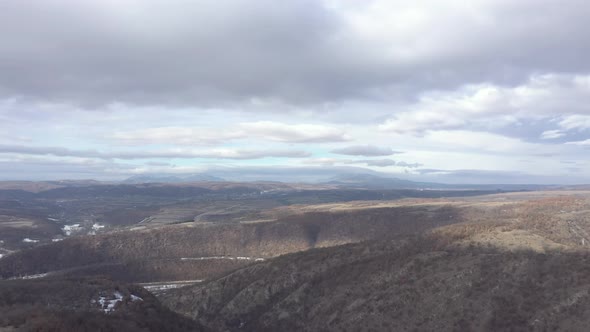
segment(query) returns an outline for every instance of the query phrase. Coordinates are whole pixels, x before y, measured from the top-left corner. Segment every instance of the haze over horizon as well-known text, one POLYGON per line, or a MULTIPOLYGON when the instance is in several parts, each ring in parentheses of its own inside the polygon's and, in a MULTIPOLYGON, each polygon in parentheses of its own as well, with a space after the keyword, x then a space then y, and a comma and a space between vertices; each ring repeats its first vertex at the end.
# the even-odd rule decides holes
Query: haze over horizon
POLYGON ((116 180, 143 173, 195 173, 242 169, 254 174, 275 174, 278 178, 316 173, 377 172, 410 180, 456 183, 512 183, 567 184, 590 183, 590 40, 583 35, 589 28, 590 3, 578 0, 561 3, 549 1, 392 1, 312 0, 262 1, 60 0, 27 2, 7 0, 0 4, 0 180, 98 179, 116 180))

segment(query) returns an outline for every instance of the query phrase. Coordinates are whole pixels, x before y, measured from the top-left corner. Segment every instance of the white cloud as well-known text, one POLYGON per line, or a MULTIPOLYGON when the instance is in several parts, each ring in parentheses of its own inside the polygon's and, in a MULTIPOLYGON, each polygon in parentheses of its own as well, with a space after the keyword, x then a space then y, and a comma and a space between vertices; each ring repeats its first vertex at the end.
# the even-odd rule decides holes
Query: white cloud
POLYGON ((566 135, 563 131, 559 130, 547 130, 543 132, 540 137, 542 139, 554 139, 562 137, 566 135))
POLYGON ((379 126, 380 130, 407 134, 422 135, 425 131, 443 129, 461 129, 477 127, 491 129, 496 129, 517 123, 521 120, 552 119, 560 115, 564 118, 558 125, 565 130, 590 128, 590 75, 547 74, 531 76, 526 83, 512 87, 505 87, 486 84, 466 85, 457 90, 448 92, 441 91, 425 93, 416 103, 408 105, 379 126))
POLYGON ((210 145, 222 143, 224 141, 243 137, 242 133, 231 131, 222 131, 205 128, 175 127, 157 127, 155 128, 148 128, 129 131, 118 132, 113 134, 112 138, 127 144, 139 145, 154 144, 199 145, 210 145))
POLYGON ((276 142, 295 143, 310 143, 337 142, 350 140, 343 130, 330 126, 314 124, 288 124, 270 121, 260 121, 236 124, 227 123, 223 130, 210 128, 190 127, 163 127, 149 128, 113 133, 112 138, 127 144, 141 145, 150 144, 200 145, 214 145, 233 140, 248 139, 257 139, 276 142))
POLYGON ((338 142, 352 139, 341 130, 333 127, 323 125, 311 124, 287 124, 268 121, 258 121, 260 122, 244 123, 239 125, 244 134, 244 137, 256 137, 281 142, 305 143, 316 142, 338 142))
POLYGON ((590 129, 590 115, 573 114, 573 115, 564 116, 562 120, 558 123, 559 127, 565 130, 585 130, 590 129))
POLYGON ((547 146, 543 146, 536 144, 524 142, 518 139, 512 138, 490 133, 461 130, 454 130, 452 131, 434 131, 428 132, 425 137, 432 142, 436 142, 441 148, 445 147, 449 149, 460 150, 484 151, 489 153, 530 154, 542 151, 548 153, 556 151, 547 146))
POLYGON ((589 147, 590 145, 590 139, 585 139, 587 140, 577 141, 566 142, 566 144, 571 145, 586 147, 589 147))

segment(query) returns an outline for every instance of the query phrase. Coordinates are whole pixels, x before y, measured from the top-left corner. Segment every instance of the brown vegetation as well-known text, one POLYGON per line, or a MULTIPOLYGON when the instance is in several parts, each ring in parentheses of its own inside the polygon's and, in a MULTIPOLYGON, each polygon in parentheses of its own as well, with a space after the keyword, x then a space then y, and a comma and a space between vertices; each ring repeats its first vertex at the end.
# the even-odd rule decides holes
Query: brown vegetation
POLYGON ((590 253, 554 253, 540 254, 529 251, 510 252, 489 248, 457 246, 439 235, 389 242, 363 243, 315 250, 283 256, 267 262, 244 268, 218 280, 167 292, 161 299, 172 309, 193 318, 216 330, 245 331, 314 331, 318 330, 347 331, 406 331, 410 330, 429 331, 471 330, 486 331, 506 331, 583 330, 590 322, 590 253))
POLYGON ((54 279, 24 280, 4 281, 0 283, 0 329, 23 331, 198 331, 203 329, 189 319, 183 318, 163 307, 153 295, 138 286, 120 284, 104 279, 54 279), (122 300, 117 302, 111 310, 106 312, 99 302, 100 296, 107 296, 116 292, 121 294, 122 300))
MULTIPOLYGON (((154 281, 177 278, 178 273, 172 271, 179 266, 179 259, 216 256, 243 256, 255 258, 267 258, 317 247, 331 246, 373 239, 385 239, 420 233, 429 229, 460 221, 456 208, 441 206, 429 207, 403 207, 339 212, 311 213, 286 218, 276 222, 244 224, 200 225, 192 227, 181 225, 129 232, 119 232, 87 237, 72 238, 56 243, 13 254, 0 260, 0 276, 6 278, 64 270, 84 269, 105 275, 115 265, 126 268, 129 276, 138 276, 134 281, 154 281), (166 266, 157 273, 151 274, 158 266, 166 266)), ((216 263, 207 262, 201 263, 184 263, 183 279, 206 279, 222 271, 216 263)), ((238 266, 231 264, 224 267, 230 270, 238 266)), ((126 277, 122 280, 131 280, 126 277)))

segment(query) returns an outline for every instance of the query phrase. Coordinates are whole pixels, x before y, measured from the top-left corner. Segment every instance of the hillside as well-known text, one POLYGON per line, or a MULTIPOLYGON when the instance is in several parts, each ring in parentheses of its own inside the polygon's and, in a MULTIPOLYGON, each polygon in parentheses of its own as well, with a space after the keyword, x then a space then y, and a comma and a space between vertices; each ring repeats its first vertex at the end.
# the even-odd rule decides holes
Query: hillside
POLYGON ((425 206, 365 209, 337 212, 316 212, 288 215, 274 222, 263 222, 239 224, 201 225, 175 225, 71 238, 58 242, 15 253, 0 259, 0 277, 6 278, 52 272, 80 275, 95 274, 107 274, 119 279, 131 282, 142 282, 166 280, 205 279, 248 263, 258 258, 266 259, 287 253, 372 239, 392 238, 420 233, 428 229, 461 221, 457 209, 449 206, 425 206), (224 257, 227 259, 212 259, 216 257, 224 257), (230 259, 243 257, 248 259, 230 259))
POLYGON ((531 250, 507 251, 498 248, 456 245, 458 238, 437 235, 413 238, 402 241, 365 243, 313 250, 284 256, 247 267, 216 280, 168 292, 160 297, 170 308, 216 330, 238 331, 412 331, 543 331, 551 330, 583 331, 590 322, 590 254, 586 252, 554 252, 538 253, 531 250))
MULTIPOLYGON (((583 191, 547 191, 497 194, 482 196, 338 202, 272 207, 260 211, 256 220, 241 222, 195 222, 158 226, 144 225, 88 236, 74 236, 61 241, 8 254, 0 259, 0 291, 4 289, 7 306, 17 305, 4 312, 16 312, 4 326, 37 322, 32 313, 41 312, 40 320, 62 324, 77 324, 79 316, 86 325, 102 320, 106 324, 117 324, 127 309, 107 317, 90 304, 95 293, 106 292, 118 299, 114 292, 134 294, 147 289, 155 295, 153 305, 159 308, 159 303, 188 319, 188 324, 216 331, 343 331, 417 330, 542 331, 558 330, 583 331, 590 311, 590 193, 583 191), (81 312, 67 305, 73 295, 62 290, 80 288, 81 312), (47 295, 39 295, 39 299, 14 295, 43 293, 40 288, 47 289, 47 295), (47 301, 49 310, 28 304, 47 301)), ((142 309, 132 317, 143 317, 142 309)))
POLYGON ((142 287, 118 283, 105 279, 67 278, 69 279, 42 279, 2 281, 0 287, 0 331, 155 331, 205 331, 198 324, 177 314, 162 306, 157 299, 142 287))

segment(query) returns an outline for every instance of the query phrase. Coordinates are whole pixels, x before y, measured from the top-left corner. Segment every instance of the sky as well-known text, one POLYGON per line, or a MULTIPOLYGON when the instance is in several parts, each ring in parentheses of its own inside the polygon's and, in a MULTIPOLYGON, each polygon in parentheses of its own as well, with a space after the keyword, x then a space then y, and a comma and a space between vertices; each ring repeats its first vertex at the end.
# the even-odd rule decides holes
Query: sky
POLYGON ((0 180, 98 179, 115 180, 146 173, 196 173, 222 169, 257 172, 348 172, 378 172, 406 179, 455 183, 590 183, 590 39, 585 35, 590 28, 590 2, 579 0, 556 1, 542 0, 426 0, 406 1, 384 0, 211 0, 4 0, 0 2, 0 180))

